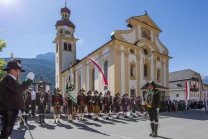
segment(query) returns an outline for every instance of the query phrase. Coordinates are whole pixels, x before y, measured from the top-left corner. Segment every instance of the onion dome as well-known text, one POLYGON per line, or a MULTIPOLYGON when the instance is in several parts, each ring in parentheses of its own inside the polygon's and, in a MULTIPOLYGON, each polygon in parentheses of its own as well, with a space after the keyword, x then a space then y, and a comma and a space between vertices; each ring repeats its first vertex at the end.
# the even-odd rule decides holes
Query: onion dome
POLYGON ((67 26, 72 28, 75 29, 75 25, 69 20, 63 19, 65 20, 61 20, 57 21, 55 26, 57 27, 58 26, 67 26))

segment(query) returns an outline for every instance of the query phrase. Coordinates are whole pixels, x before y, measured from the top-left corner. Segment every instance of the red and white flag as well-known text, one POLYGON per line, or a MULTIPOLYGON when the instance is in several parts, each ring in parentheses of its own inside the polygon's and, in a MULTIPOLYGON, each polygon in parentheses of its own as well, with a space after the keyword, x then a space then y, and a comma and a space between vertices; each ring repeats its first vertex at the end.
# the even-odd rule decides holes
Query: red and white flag
POLYGON ((189 83, 190 82, 185 82, 185 88, 186 94, 185 98, 188 99, 189 99, 190 90, 189 83))
POLYGON ((104 86, 108 86, 108 83, 106 78, 102 70, 95 60, 89 57, 87 58, 90 59, 91 62, 98 68, 101 73, 102 78, 104 83, 104 86))

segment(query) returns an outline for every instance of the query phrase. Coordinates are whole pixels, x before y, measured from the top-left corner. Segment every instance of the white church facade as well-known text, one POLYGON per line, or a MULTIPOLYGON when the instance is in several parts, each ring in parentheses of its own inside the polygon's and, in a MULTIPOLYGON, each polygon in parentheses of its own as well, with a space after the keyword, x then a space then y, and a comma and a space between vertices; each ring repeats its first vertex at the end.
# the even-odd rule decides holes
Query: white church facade
POLYGON ((56 48, 56 68, 56 86, 61 88, 63 94, 64 93, 68 79, 70 63, 72 64, 72 72, 73 70, 75 91, 78 92, 80 88, 84 88, 87 91, 92 91, 97 90, 100 92, 105 92, 106 90, 110 90, 112 95, 118 92, 121 94, 127 93, 130 95, 135 95, 140 96, 142 92, 146 90, 145 85, 149 80, 154 80, 159 89, 165 93, 163 95, 168 96, 169 80, 169 60, 170 58, 168 49, 161 43, 158 37, 162 31, 147 14, 140 16, 130 17, 127 21, 129 29, 127 30, 116 30, 111 35, 111 40, 96 50, 93 50, 88 56, 94 59, 102 69, 108 81, 108 86, 103 86, 101 74, 94 64, 86 57, 80 60, 76 60, 76 42, 77 40, 74 36, 75 25, 70 20, 70 10, 66 7, 61 9, 62 20, 57 21, 56 25, 57 35, 54 41, 56 48))

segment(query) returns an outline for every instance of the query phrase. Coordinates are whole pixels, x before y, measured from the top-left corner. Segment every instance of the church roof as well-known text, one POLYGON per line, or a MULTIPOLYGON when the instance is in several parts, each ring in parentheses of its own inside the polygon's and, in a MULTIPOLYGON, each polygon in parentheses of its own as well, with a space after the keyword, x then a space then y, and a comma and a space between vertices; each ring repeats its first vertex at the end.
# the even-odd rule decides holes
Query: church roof
POLYGON ((157 24, 147 15, 149 14, 144 14, 146 15, 136 16, 130 17, 127 21, 128 23, 129 19, 133 19, 140 22, 145 24, 151 27, 156 29, 161 32, 163 31, 157 26, 157 24), (147 21, 149 22, 146 22, 147 21))
POLYGON ((61 13, 65 12, 69 14, 72 12, 66 7, 65 7, 61 9, 61 13))
POLYGON ((64 26, 64 25, 69 27, 73 27, 71 28, 75 29, 75 25, 69 20, 64 19, 62 20, 57 21, 55 26, 57 27, 58 26, 64 26))

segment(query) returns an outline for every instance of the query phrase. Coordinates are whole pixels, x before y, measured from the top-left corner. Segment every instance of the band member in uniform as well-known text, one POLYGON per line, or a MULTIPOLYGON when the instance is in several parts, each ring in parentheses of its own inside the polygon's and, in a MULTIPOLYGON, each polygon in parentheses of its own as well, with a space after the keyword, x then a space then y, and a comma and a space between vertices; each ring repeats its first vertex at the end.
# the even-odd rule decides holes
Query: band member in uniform
POLYGON ((36 95, 36 105, 38 106, 39 110, 39 123, 41 124, 45 124, 45 120, 44 122, 45 116, 45 108, 48 101, 48 96, 46 92, 44 92, 44 86, 42 85, 40 85, 39 91, 36 95))
POLYGON ((100 117, 102 112, 103 108, 102 110, 103 106, 103 99, 102 92, 99 93, 100 101, 99 105, 100 107, 100 113, 99 115, 100 117))
POLYGON ((93 108, 94 116, 94 120, 97 120, 95 121, 100 120, 98 118, 98 114, 100 111, 100 97, 98 95, 98 91, 96 90, 94 91, 93 102, 93 108))
POLYGON ((130 115, 134 115, 132 113, 132 105, 131 100, 133 99, 133 95, 131 95, 129 101, 130 111, 130 115))
POLYGON ((85 121, 84 118, 84 110, 86 103, 86 97, 84 93, 85 90, 82 88, 81 87, 80 92, 77 97, 77 101, 79 112, 79 123, 81 121, 85 121))
POLYGON ((112 97, 110 95, 110 91, 107 91, 106 96, 104 98, 104 106, 105 112, 106 114, 104 118, 107 118, 105 119, 109 120, 108 116, 109 117, 110 106, 111 108, 112 102, 112 97))
POLYGON ((113 101, 114 102, 114 106, 116 110, 116 119, 120 119, 119 116, 120 116, 119 112, 120 112, 121 101, 120 97, 120 93, 118 92, 117 92, 115 97, 113 101))
POLYGON ((136 106, 137 104, 136 109, 136 113, 140 118, 140 114, 141 108, 142 100, 140 96, 139 95, 136 99, 136 106))
POLYGON ((72 115, 74 111, 74 103, 72 99, 66 95, 67 106, 68 110, 68 122, 71 123, 73 122, 72 118, 74 117, 72 115))
MULTIPOLYGON (((31 103, 31 93, 27 90, 26 90, 23 95, 23 97, 25 104, 26 109, 25 110, 21 110, 22 114, 22 116, 24 119, 27 125, 27 120, 29 113, 29 106, 31 103)), ((22 123, 23 125, 23 122, 22 123)))
POLYGON ((136 116, 136 96, 134 95, 132 95, 131 104, 131 108, 132 114, 135 119, 136 116))
POLYGON ((158 127, 158 115, 160 104, 160 95, 159 90, 155 89, 155 87, 156 87, 154 82, 152 81, 151 81, 147 84, 148 86, 148 90, 149 88, 148 92, 145 93, 144 97, 144 101, 148 108, 147 107, 148 111, 150 120, 151 130, 152 128, 152 134, 151 132, 150 136, 155 137, 159 136, 158 135, 157 133, 158 127))
POLYGON ((21 69, 21 61, 12 59, 12 61, 9 61, 6 68, 3 69, 3 71, 7 71, 7 75, 0 81, 0 111, 2 118, 2 125, 0 138, 3 139, 7 139, 12 133, 13 128, 18 114, 19 110, 26 109, 25 106, 23 98, 23 93, 30 85, 33 81, 34 77, 34 73, 30 72, 26 77, 26 81, 25 79, 22 83, 23 84, 19 84, 18 79, 22 72, 26 72, 25 71, 21 69))
POLYGON ((54 111, 54 124, 56 124, 56 118, 58 118, 57 124, 58 123, 60 123, 60 119, 61 109, 62 104, 63 106, 63 102, 62 99, 63 101, 62 96, 59 92, 62 91, 57 87, 56 89, 55 87, 54 94, 52 96, 52 104, 54 111))
POLYGON ((128 118, 127 113, 127 108, 129 104, 128 94, 126 94, 128 93, 124 94, 124 96, 122 100, 122 104, 123 112, 125 118, 128 118))
POLYGON ((88 91, 86 99, 88 112, 88 118, 92 118, 91 114, 93 111, 93 99, 91 91, 88 91))

